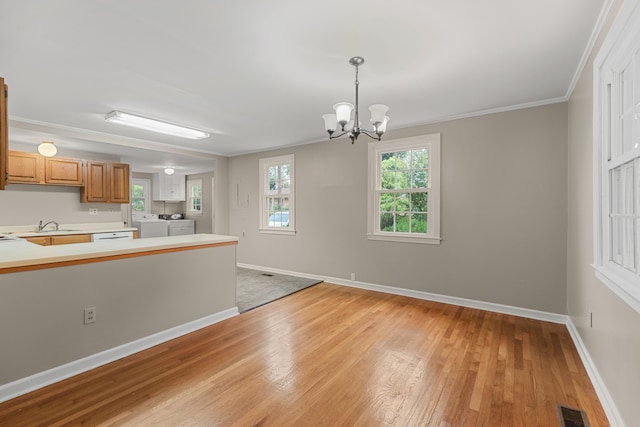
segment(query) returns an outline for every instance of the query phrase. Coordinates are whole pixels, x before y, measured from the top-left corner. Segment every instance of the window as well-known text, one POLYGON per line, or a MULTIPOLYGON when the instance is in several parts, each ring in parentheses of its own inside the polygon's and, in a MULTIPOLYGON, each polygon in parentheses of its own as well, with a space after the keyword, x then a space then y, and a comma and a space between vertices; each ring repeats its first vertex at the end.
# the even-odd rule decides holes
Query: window
POLYGON ((440 244, 440 238, 440 134, 429 135, 369 144, 369 197, 368 238, 374 240, 384 240, 417 243, 440 244))
POLYGON ((187 204, 186 206, 187 214, 192 215, 203 215, 202 202, 202 181, 200 178, 195 180, 187 180, 187 204))
POLYGON ((294 155, 276 157, 260 159, 259 163, 260 173, 260 230, 265 233, 284 234, 295 234, 294 183, 294 155))
POLYGON ((148 179, 133 178, 131 185, 131 205, 132 213, 150 213, 150 193, 151 181, 148 179))
POLYGON ((596 210, 595 214, 596 230, 595 261, 596 275, 620 297, 640 313, 640 11, 627 9, 625 13, 621 11, 594 63, 594 154, 596 210))

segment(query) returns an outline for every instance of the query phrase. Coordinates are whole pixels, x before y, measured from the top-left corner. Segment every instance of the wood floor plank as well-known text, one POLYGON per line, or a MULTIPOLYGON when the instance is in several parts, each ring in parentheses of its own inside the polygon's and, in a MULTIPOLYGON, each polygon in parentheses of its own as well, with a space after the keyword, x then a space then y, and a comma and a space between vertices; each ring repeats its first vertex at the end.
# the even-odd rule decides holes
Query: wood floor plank
POLYGON ((0 426, 75 425, 154 426, 335 426, 505 426, 558 425, 556 403, 584 409, 592 426, 607 426, 608 422, 565 326, 473 309, 321 283, 270 304, 34 392, 0 404, 0 426))

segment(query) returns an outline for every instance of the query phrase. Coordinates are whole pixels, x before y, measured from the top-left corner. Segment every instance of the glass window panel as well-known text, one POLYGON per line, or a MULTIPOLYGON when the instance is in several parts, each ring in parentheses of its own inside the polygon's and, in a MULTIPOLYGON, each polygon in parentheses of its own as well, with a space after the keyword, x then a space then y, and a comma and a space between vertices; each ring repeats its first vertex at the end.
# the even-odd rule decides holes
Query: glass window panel
POLYGON ((410 229, 409 214, 405 213, 400 214, 399 212, 397 215, 396 213, 396 232, 406 233, 410 233, 410 229))
POLYGON ((396 157, 396 169, 399 170, 407 170, 411 168, 411 151, 403 151, 395 153, 396 157))
POLYGON ((290 165, 286 164, 288 165, 285 165, 281 166, 281 177, 279 177, 283 180, 290 180, 291 176, 290 175, 290 165))
POLYGON ((395 208, 396 212, 408 212, 409 210, 409 206, 410 200, 409 193, 396 193, 396 204, 395 208))
POLYGON ((423 169, 421 170, 414 170, 413 173, 413 179, 411 188, 427 188, 427 171, 423 169))
POLYGON ((397 172, 396 173, 396 178, 395 189, 407 189, 411 188, 411 180, 412 172, 410 171, 399 171, 397 172))
POLYGON ((391 171, 383 171, 382 174, 381 179, 382 177, 381 188, 384 189, 394 189, 395 187, 395 173, 391 171))
POLYGON ((393 212, 395 209, 395 194, 393 193, 384 193, 380 194, 380 199, 379 204, 381 213, 382 212, 393 212))
POLYGON ((411 193, 411 212, 427 212, 427 193, 411 193))
POLYGON ((395 153, 383 153, 381 156, 381 169, 384 170, 395 170, 395 153))
POLYGON ((410 218, 411 226, 411 233, 427 233, 427 214, 419 213, 421 214, 412 214, 410 218))
POLYGON ((419 150, 412 150, 412 169, 427 169, 427 164, 428 156, 426 148, 419 150))
POLYGON ((285 194, 289 194, 290 192, 290 180, 283 180, 281 184, 281 193, 285 194))
POLYGON ((380 231, 387 232, 393 232, 394 230, 394 214, 390 213, 382 213, 380 216, 380 231))

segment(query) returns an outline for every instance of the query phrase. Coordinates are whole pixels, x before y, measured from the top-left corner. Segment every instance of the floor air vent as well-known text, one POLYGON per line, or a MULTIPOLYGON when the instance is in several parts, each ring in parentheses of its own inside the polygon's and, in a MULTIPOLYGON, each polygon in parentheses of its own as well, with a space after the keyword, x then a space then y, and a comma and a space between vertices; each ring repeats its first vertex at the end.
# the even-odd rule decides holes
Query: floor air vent
POLYGON ((561 427, 590 427, 586 413, 582 410, 568 407, 558 404, 557 407, 558 411, 558 415, 561 427))

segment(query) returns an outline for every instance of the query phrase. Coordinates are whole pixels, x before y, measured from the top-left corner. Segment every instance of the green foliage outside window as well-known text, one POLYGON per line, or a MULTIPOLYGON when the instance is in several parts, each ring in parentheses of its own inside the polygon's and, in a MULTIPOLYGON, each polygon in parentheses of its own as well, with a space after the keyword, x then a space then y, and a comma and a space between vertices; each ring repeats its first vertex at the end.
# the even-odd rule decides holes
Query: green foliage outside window
POLYGON ((132 192, 131 199, 132 212, 145 212, 144 188, 144 186, 136 184, 132 184, 131 189, 132 192))
POLYGON ((381 191, 379 195, 380 217, 380 231, 387 232, 412 233, 427 233, 428 185, 428 150, 426 149, 410 150, 381 154, 381 191))

